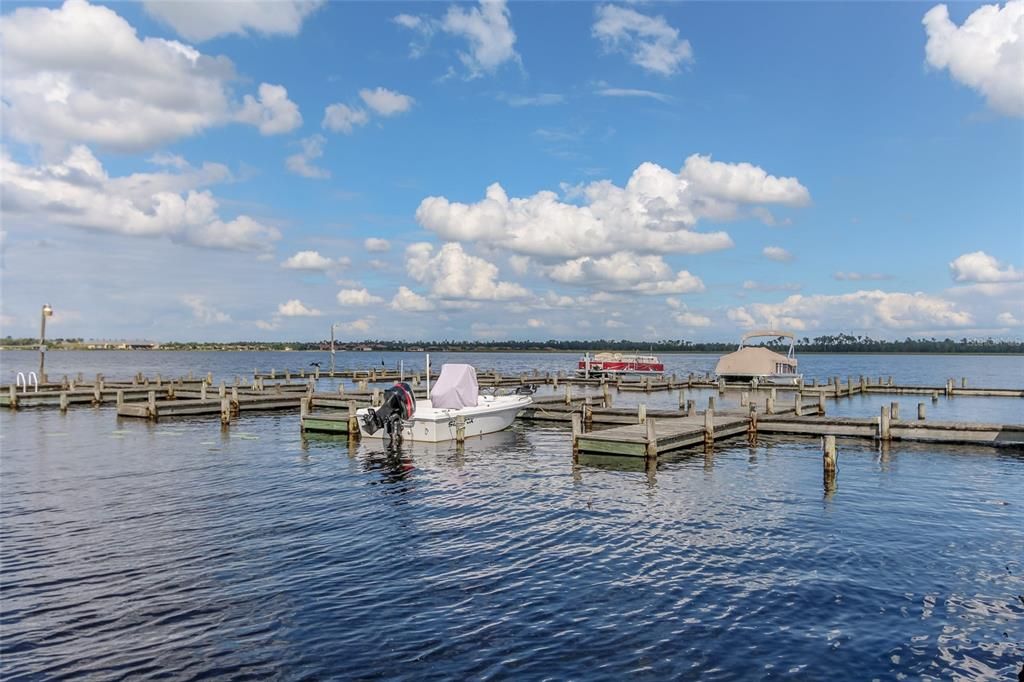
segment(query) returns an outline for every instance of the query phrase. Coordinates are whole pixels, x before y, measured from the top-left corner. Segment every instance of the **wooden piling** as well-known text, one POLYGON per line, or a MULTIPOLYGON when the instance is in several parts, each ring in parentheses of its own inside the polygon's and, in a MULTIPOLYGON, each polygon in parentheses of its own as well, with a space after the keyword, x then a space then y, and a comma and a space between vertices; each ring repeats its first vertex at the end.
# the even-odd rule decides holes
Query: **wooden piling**
POLYGON ((206 376, 206 384, 211 385, 212 385, 213 381, 213 376, 212 372, 208 372, 206 376))
POLYGON ((572 448, 574 456, 578 450, 578 442, 582 432, 581 419, 579 414, 574 412, 571 416, 572 434, 572 448))
POLYGON ((238 402, 238 388, 237 386, 233 386, 231 392, 231 400, 236 403, 238 402))
POLYGON ((825 397, 823 393, 818 393, 818 412, 819 416, 825 416, 826 412, 825 405, 825 397))
POLYGON ((648 458, 652 458, 656 457, 658 452, 657 445, 657 438, 655 424, 655 419, 651 418, 646 421, 646 455, 648 458))
POLYGON ((565 403, 570 406, 572 402, 572 395, 571 384, 565 384, 565 403))
POLYGON ((220 402, 220 420, 222 425, 226 425, 230 424, 232 408, 231 405, 231 401, 225 397, 223 397, 220 402))
POLYGON ((696 401, 691 399, 692 400, 687 400, 686 407, 686 416, 691 417, 696 414, 696 401))
POLYGON ((724 394, 726 390, 726 383, 724 377, 720 377, 718 380, 718 388, 719 394, 724 394))
POLYGON ((602 388, 604 404, 606 408, 612 407, 612 397, 609 386, 602 379, 602 388))
POLYGON ((350 400, 347 405, 348 419, 348 435, 349 439, 358 439, 360 436, 360 432, 359 428, 355 402, 350 400))
POLYGON ((938 391, 934 391, 933 390, 931 399, 933 403, 937 403, 939 399, 939 396, 938 391))
POLYGON ((207 400, 207 386, 204 380, 200 387, 200 400, 207 400))
POLYGON ((775 401, 771 396, 766 399, 766 405, 765 414, 774 414, 775 410, 775 401))
POLYGON ((750 403, 749 407, 748 434, 748 442, 752 444, 756 443, 757 439, 758 417, 756 406, 754 403, 750 403))
POLYGON ((218 390, 218 396, 222 399, 226 397, 226 384, 223 379, 220 383, 218 390))
POLYGON ((880 440, 885 441, 891 440, 890 418, 889 406, 882 405, 880 409, 879 434, 880 440))
POLYGON ((643 403, 638 405, 637 419, 639 424, 644 424, 646 421, 647 406, 643 403))
POLYGON ((890 407, 890 418, 894 421, 899 419, 899 410, 900 406, 898 401, 892 401, 890 407))
POLYGON ((705 411, 704 420, 704 433, 705 447, 709 447, 713 445, 714 439, 714 408, 710 408, 705 411))
MULTIPOLYGON (((59 408, 62 413, 67 411, 68 407, 68 395, 66 391, 62 391, 59 398, 60 402, 59 404, 59 408)), ((119 397, 120 399, 123 395, 123 391, 118 391, 119 397)), ((120 400, 118 404, 120 405, 120 400)))
POLYGON ((588 396, 583 407, 583 426, 588 431, 592 430, 593 416, 593 407, 588 396))
POLYGON ((707 410, 714 411, 714 410, 716 406, 716 400, 714 396, 710 396, 709 395, 708 400, 707 410))
POLYGON ((926 420, 926 408, 924 402, 918 402, 918 420, 926 420))
MULTIPOLYGON (((304 396, 300 401, 300 425, 304 423, 305 418, 309 415, 310 409, 311 398, 308 396, 304 396)), ((303 429, 304 431, 304 424, 303 429)))
POLYGON ((800 394, 796 393, 794 400, 794 414, 797 416, 802 416, 802 398, 800 394))
MULTIPOLYGON (((465 441, 465 415, 458 415, 455 420, 456 430, 456 443, 462 443, 465 441)), ((574 416, 579 417, 575 413, 574 416)))
POLYGON ((831 488, 834 483, 837 470, 837 461, 836 438, 834 435, 827 435, 823 437, 823 471, 825 484, 826 488, 831 488))
MULTIPOLYGON (((124 390, 120 389, 116 391, 116 403, 117 407, 121 407, 124 403, 124 390)), ((66 409, 66 404, 64 404, 62 409, 66 409)), ((61 403, 66 402, 65 400, 61 403)))
POLYGON ((18 400, 17 393, 16 385, 12 383, 9 387, 9 407, 12 409, 17 409, 18 400))
POLYGON ((380 389, 374 388, 372 393, 371 402, 372 407, 378 407, 380 404, 380 389))
POLYGON ((749 392, 741 392, 740 397, 740 403, 741 407, 746 407, 749 403, 749 392))
POLYGON ((156 406, 156 392, 152 390, 147 393, 148 405, 148 415, 149 419, 156 419, 157 415, 156 406))

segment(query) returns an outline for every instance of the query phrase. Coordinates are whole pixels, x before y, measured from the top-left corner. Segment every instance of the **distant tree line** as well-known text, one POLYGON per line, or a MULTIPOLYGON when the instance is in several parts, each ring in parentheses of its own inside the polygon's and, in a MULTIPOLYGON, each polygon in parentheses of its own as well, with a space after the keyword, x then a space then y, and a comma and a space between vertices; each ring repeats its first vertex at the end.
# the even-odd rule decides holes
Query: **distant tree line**
MULTIPOLYGON (((651 342, 620 339, 523 341, 478 341, 447 339, 438 341, 401 341, 368 339, 356 342, 336 342, 335 347, 338 352, 359 350, 416 352, 427 351, 508 351, 512 352, 535 351, 595 351, 604 350, 670 352, 729 352, 737 347, 737 342, 696 342, 680 339, 651 342)), ((799 353, 1024 353, 1024 342, 998 339, 906 338, 902 340, 876 340, 867 336, 840 334, 798 338, 796 346, 799 353)), ((246 350, 251 351, 330 350, 329 340, 301 341, 168 342, 160 344, 160 350, 246 350)), ((8 348, 36 348, 39 339, 0 337, 0 346, 8 348)), ((49 347, 75 349, 86 345, 82 339, 58 339, 47 342, 49 347)), ((785 347, 787 343, 771 340, 762 344, 771 347, 785 347)))

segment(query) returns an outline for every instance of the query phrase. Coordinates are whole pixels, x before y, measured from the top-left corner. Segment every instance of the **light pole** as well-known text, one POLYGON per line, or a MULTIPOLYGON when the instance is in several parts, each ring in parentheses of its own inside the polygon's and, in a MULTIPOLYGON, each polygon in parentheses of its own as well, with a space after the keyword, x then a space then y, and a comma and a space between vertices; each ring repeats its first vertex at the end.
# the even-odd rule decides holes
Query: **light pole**
POLYGON ((332 377, 335 370, 335 328, 339 323, 336 322, 331 324, 331 336, 330 359, 330 370, 332 377))
POLYGON ((53 315, 53 308, 48 304, 42 305, 41 320, 40 342, 39 349, 40 353, 39 380, 42 384, 46 382, 44 369, 45 361, 45 332, 46 318, 53 315))

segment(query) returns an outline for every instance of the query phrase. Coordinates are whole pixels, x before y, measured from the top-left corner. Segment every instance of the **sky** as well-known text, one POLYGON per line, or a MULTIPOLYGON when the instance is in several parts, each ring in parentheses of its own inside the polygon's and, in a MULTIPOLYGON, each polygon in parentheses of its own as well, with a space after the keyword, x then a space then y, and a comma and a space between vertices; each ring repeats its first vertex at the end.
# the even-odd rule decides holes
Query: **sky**
POLYGON ((787 329, 807 338, 840 333, 899 339, 920 336, 1024 339, 1024 0, 1001 3, 427 3, 279 1, 94 3, 70 0, 62 4, 4 3, 0 22, 0 203, 0 335, 37 335, 41 305, 51 304, 48 338, 183 340, 289 340, 338 339, 540 339, 730 340, 753 328, 787 329))

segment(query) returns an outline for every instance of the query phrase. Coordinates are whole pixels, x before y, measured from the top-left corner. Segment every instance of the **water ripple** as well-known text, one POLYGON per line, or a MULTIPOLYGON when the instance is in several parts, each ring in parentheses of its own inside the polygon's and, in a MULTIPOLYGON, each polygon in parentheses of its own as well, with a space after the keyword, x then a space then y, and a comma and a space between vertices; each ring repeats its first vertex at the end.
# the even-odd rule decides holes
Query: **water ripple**
POLYGON ((0 673, 5 679, 66 677, 207 679, 460 678, 716 679, 835 676, 988 679, 1015 675, 1024 651, 1024 514, 1018 501, 1024 462, 1018 454, 903 446, 883 456, 862 444, 842 444, 838 490, 822 495, 818 444, 766 438, 756 449, 739 443, 714 452, 667 456, 653 473, 627 463, 572 467, 564 428, 521 426, 464 448, 413 446, 395 454, 372 442, 353 448, 333 439, 301 440, 293 418, 247 416, 244 437, 199 420, 155 428, 139 423, 118 424, 119 440, 108 439, 114 415, 103 408, 76 422, 74 444, 37 435, 65 429, 60 415, 42 411, 0 416, 6 437, 0 465, 0 673))

